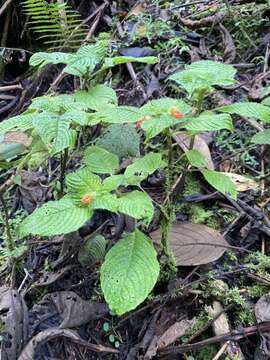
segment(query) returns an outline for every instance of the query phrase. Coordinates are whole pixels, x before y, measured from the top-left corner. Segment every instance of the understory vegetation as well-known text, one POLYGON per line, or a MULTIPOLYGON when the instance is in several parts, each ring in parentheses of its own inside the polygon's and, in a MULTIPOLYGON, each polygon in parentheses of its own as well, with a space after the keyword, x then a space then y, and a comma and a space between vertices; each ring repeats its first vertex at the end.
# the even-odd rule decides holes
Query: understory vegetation
POLYGON ((269 254, 270 224, 270 176, 269 147, 270 143, 269 6, 267 1, 230 0, 180 1, 120 1, 0 0, 0 228, 0 324, 1 360, 55 359, 204 359, 269 359, 270 259, 269 254))

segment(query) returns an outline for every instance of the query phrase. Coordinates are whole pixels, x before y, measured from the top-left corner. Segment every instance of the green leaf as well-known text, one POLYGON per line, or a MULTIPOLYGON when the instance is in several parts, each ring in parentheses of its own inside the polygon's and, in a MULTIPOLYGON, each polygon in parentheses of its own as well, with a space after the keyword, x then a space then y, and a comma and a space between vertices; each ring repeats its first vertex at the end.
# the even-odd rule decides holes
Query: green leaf
POLYGON ((147 224, 151 223, 154 213, 154 209, 151 198, 145 193, 138 191, 133 191, 128 193, 121 196, 118 200, 118 211, 122 213, 126 214, 136 219, 146 220, 147 224))
POLYGON ((99 176, 92 173, 89 168, 84 168, 72 173, 71 173, 66 176, 66 182, 67 188, 70 193, 78 194, 78 196, 81 196, 85 194, 90 194, 95 195, 96 193, 97 192, 101 190, 101 179, 99 176))
POLYGON ((178 111, 180 113, 184 115, 189 113, 192 110, 190 106, 181 100, 169 98, 161 98, 163 99, 154 100, 150 101, 140 109, 144 116, 150 116, 150 119, 146 119, 142 121, 141 128, 145 131, 147 141, 160 133, 165 129, 171 126, 175 125, 184 121, 184 118, 175 118, 171 113, 172 110, 178 111))
POLYGON ((166 114, 170 115, 170 112, 173 108, 183 114, 188 114, 192 109, 190 105, 186 104, 183 100, 165 97, 163 98, 149 101, 143 106, 140 109, 144 116, 145 115, 150 115, 150 116, 166 114))
POLYGON ((65 149, 73 146, 75 141, 74 136, 76 133, 70 130, 70 121, 61 117, 48 114, 44 113, 42 119, 36 117, 33 121, 33 125, 36 131, 41 138, 44 143, 49 149, 52 154, 58 153, 65 149))
POLYGON ((105 59, 103 69, 105 69, 113 67, 117 65, 119 65, 127 63, 136 62, 149 64, 153 64, 157 63, 158 60, 157 57, 151 56, 146 57, 142 57, 122 56, 116 56, 118 57, 106 58, 105 59))
POLYGON ((162 168, 166 166, 166 162, 162 160, 161 155, 162 154, 156 153, 148 153, 148 154, 141 158, 137 160, 132 164, 127 167, 124 173, 124 176, 127 182, 129 178, 135 177, 136 175, 140 182, 141 181, 146 178, 157 170, 157 169, 162 168))
POLYGON ((45 52, 38 52, 31 56, 29 63, 32 66, 36 66, 40 68, 41 68, 48 64, 57 64, 62 63, 66 64, 70 62, 75 61, 77 55, 68 53, 60 52, 55 52, 51 53, 45 52))
POLYGON ((34 127, 33 126, 32 123, 35 118, 38 117, 40 118, 40 114, 34 113, 25 113, 8 119, 1 122, 0 125, 0 134, 4 134, 9 131, 19 131, 17 130, 25 131, 30 129, 34 127))
POLYGON ((114 123, 133 123, 139 120, 142 116, 142 114, 138 108, 130 106, 121 106, 115 107, 111 106, 107 106, 102 110, 98 111, 95 115, 96 116, 102 121, 104 122, 113 124, 114 123))
POLYGON ((192 166, 200 168, 203 167, 207 167, 208 164, 207 160, 200 151, 196 150, 197 149, 191 149, 193 150, 189 150, 184 154, 186 155, 189 162, 192 166))
POLYGON ((134 309, 145 300, 153 288, 157 280, 159 273, 159 264, 156 258, 157 254, 152 244, 150 239, 137 229, 125 238, 117 242, 107 254, 104 262, 101 268, 101 287, 106 301, 109 305, 110 309, 118 315, 121 315, 129 311, 134 309))
POLYGON ((89 91, 81 90, 75 92, 74 96, 77 101, 86 105, 88 109, 95 110, 101 110, 108 104, 117 104, 117 97, 115 91, 111 88, 105 85, 100 84, 93 87, 92 87, 89 91))
POLYGON ((95 173, 110 174, 114 173, 119 167, 119 160, 117 156, 116 155, 109 152, 102 148, 95 146, 91 146, 86 149, 85 154, 83 160, 84 162, 91 171, 95 173))
POLYGON ((116 154, 120 158, 134 157, 140 155, 140 136, 133 125, 129 124, 113 124, 108 127, 100 137, 96 140, 96 145, 101 147, 112 153, 116 154))
POLYGON ((190 94, 191 96, 196 89, 204 88, 211 89, 213 85, 228 86, 233 85, 235 82, 234 78, 236 71, 232 65, 222 63, 208 60, 203 60, 195 62, 190 65, 186 65, 184 70, 176 73, 170 76, 169 79, 174 81, 182 87, 190 94))
POLYGON ((184 127, 188 130, 197 132, 204 131, 212 131, 224 129, 227 129, 231 131, 233 130, 233 127, 232 120, 229 114, 216 114, 210 111, 205 111, 195 118, 191 118, 182 126, 184 127))
POLYGON ((105 191, 109 192, 115 190, 121 185, 124 183, 124 176, 122 175, 113 175, 111 176, 110 176, 105 179, 104 180, 102 186, 102 190, 105 191))
POLYGON ((266 123, 270 123, 270 108, 267 106, 258 103, 246 102, 242 102, 240 103, 236 103, 218 108, 217 111, 232 113, 239 115, 243 117, 246 117, 258 119, 263 121, 266 123))
POLYGON ((106 193, 108 194, 101 194, 97 196, 94 200, 92 204, 93 209, 99 209, 106 210, 112 212, 118 212, 119 202, 119 198, 118 200, 115 194, 106 193))
POLYGON ((102 235, 97 235, 94 237, 86 240, 85 242, 80 249, 78 255, 78 260, 82 266, 91 266, 96 263, 98 262, 102 262, 105 256, 107 241, 102 235))
POLYGON ((216 189, 220 192, 224 194, 228 194, 234 199, 238 198, 237 197, 237 190, 234 184, 230 179, 230 178, 225 175, 220 173, 220 172, 208 170, 203 170, 202 174, 207 182, 216 189))
POLYGON ((92 216, 92 212, 86 207, 79 207, 70 199, 64 198, 58 201, 50 201, 37 209, 22 222, 19 227, 19 233, 21 236, 25 236, 29 234, 47 236, 66 234, 77 230, 92 216))
POLYGON ((251 142, 257 144, 266 144, 270 145, 270 129, 266 129, 266 130, 261 131, 256 134, 252 137, 251 142))

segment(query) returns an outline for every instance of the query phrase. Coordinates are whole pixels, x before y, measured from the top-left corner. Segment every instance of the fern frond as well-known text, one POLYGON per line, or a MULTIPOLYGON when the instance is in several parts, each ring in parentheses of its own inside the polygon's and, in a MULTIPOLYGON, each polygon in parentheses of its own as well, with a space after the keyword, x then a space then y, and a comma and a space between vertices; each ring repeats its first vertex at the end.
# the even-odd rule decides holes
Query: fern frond
POLYGON ((51 50, 61 48, 70 49, 70 42, 74 42, 72 48, 76 48, 80 47, 83 38, 85 37, 87 29, 86 25, 83 25, 79 13, 73 10, 66 2, 62 3, 57 2, 49 3, 44 0, 27 0, 21 3, 25 13, 29 18, 29 22, 30 30, 33 30, 38 36, 37 40, 42 40, 46 44, 54 44, 54 46, 50 48, 51 50))

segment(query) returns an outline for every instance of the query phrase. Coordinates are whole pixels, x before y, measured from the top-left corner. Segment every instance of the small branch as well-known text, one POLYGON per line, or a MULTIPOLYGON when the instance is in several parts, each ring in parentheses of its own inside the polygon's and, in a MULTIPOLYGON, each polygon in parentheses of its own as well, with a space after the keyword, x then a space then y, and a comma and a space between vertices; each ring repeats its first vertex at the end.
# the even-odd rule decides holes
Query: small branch
POLYGON ((20 89, 21 90, 23 89, 21 85, 22 84, 19 84, 15 85, 10 85, 4 86, 0 86, 0 92, 4 92, 7 91, 20 89))
POLYGON ((1 16, 12 1, 13 0, 7 0, 2 6, 0 9, 0 16, 1 16))
POLYGON ((64 194, 64 186, 65 176, 66 168, 68 157, 68 149, 65 149, 63 154, 61 154, 61 158, 60 163, 61 163, 60 178, 60 199, 64 194))
POLYGON ((7 235, 6 244, 9 251, 11 253, 13 252, 15 248, 15 244, 12 237, 11 233, 11 229, 9 223, 9 216, 8 211, 5 200, 4 199, 3 194, 4 193, 0 192, 0 203, 1 203, 3 208, 3 212, 5 224, 6 231, 7 235))

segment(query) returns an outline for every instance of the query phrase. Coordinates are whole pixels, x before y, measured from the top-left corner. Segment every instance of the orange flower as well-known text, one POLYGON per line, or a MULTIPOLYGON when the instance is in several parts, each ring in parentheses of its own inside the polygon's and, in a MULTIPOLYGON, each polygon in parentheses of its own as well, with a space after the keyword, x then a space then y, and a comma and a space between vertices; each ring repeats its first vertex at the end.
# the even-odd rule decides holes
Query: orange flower
POLYGON ((179 119, 184 117, 184 115, 180 112, 178 111, 176 107, 174 107, 170 109, 170 115, 171 115, 176 118, 179 119))
POLYGON ((81 203, 87 205, 88 205, 93 201, 95 197, 93 195, 87 194, 88 195, 83 195, 80 199, 81 203))
POLYGON ((152 117, 147 115, 145 116, 144 116, 138 120, 135 124, 135 128, 140 128, 143 122, 147 120, 150 120, 151 118, 152 117))

